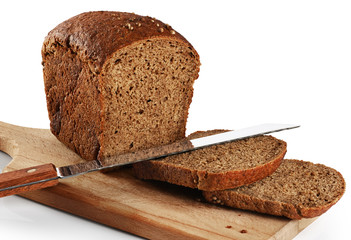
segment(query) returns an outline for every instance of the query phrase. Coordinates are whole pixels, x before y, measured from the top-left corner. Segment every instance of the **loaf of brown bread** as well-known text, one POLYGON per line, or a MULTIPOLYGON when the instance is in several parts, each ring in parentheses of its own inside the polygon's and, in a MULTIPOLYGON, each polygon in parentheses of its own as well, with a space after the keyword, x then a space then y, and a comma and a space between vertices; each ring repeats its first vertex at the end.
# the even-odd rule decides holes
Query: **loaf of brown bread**
MULTIPOLYGON (((165 159, 142 162, 133 165, 134 172, 137 177, 143 179, 151 179, 169 182, 175 184, 207 191, 228 189, 252 183, 265 177, 273 173, 278 167, 286 152, 287 148, 286 143, 271 136, 259 136, 224 144, 214 146, 164 158, 165 159)), ((189 136, 190 139, 213 134, 224 131, 218 130, 205 132, 198 132, 189 136)))
POLYGON ((108 156, 173 142, 185 136, 185 130, 189 107, 193 94, 193 84, 198 75, 200 63, 198 54, 190 43, 170 26, 154 18, 141 16, 130 13, 100 11, 80 14, 60 24, 51 31, 45 39, 42 49, 43 69, 46 97, 52 133, 63 143, 86 159, 104 158, 108 156))
POLYGON ((294 160, 284 160, 279 168, 271 175, 262 180, 249 185, 240 187, 235 189, 220 191, 204 191, 203 195, 207 201, 217 204, 274 215, 283 216, 293 219, 309 218, 318 216, 325 212, 341 198, 345 190, 345 182, 341 174, 337 171, 321 164, 314 164, 310 162, 294 160))

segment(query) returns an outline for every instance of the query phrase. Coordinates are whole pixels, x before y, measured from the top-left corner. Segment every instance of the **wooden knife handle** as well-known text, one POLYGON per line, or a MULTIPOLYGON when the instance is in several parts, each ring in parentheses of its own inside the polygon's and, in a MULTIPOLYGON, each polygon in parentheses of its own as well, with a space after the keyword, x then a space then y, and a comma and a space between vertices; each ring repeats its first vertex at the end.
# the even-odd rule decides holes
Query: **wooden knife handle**
POLYGON ((46 164, 23 169, 7 172, 0 174, 0 197, 2 197, 16 194, 48 187, 53 186, 58 184, 58 178, 56 168, 53 164, 46 164), (22 185, 27 184, 28 185, 16 187, 15 186, 22 185), (43 182, 37 182, 41 180, 43 182), (16 188, 10 188, 14 187, 16 188))

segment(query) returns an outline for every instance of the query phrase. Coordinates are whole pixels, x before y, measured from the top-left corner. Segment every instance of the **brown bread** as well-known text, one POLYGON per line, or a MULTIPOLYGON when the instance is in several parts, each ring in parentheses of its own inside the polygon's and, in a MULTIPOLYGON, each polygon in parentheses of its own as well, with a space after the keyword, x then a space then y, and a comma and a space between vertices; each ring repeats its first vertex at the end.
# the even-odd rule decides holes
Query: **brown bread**
POLYGON ((200 63, 198 54, 189 42, 167 24, 153 18, 129 13, 100 11, 83 13, 65 21, 52 30, 45 39, 42 50, 44 80, 47 103, 52 132, 63 143, 86 159, 104 158, 111 155, 127 152, 173 142, 185 137, 185 129, 188 111, 193 95, 193 83, 198 77, 200 63))
POLYGON ((217 204, 274 215, 283 216, 293 219, 309 218, 319 216, 325 212, 341 198, 345 190, 345 182, 342 176, 338 171, 320 164, 314 164, 309 162, 294 160, 283 160, 281 166, 271 175, 262 180, 249 185, 240 187, 235 189, 221 191, 203 192, 203 195, 207 201, 217 204))
MULTIPOLYGON (((286 143, 271 136, 259 136, 230 143, 214 146, 164 158, 165 159, 137 163, 133 165, 135 175, 139 178, 164 181, 175 184, 207 191, 228 189, 252 183, 265 177, 273 173, 279 165, 286 152, 286 143)), ((215 130, 206 132, 198 132, 189 136, 190 139, 212 134, 222 130, 215 130)))

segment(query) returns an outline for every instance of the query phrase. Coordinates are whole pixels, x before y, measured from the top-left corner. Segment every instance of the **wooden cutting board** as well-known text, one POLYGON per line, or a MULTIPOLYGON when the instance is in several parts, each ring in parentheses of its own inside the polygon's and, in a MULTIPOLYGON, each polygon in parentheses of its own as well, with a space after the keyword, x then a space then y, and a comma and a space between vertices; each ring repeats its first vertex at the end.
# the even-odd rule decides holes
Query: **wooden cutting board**
MULTIPOLYGON (((21 196, 61 210, 116 228, 147 238, 156 239, 286 239, 291 239, 316 219, 292 220, 212 205, 202 201, 201 195, 198 191, 160 182, 139 180, 134 178, 130 168, 124 168, 115 172, 107 173, 96 172, 62 180, 57 186, 46 189, 29 192, 21 195, 21 196)), ((14 158, 7 167, 5 171, 15 170, 51 162, 57 166, 61 166, 85 161, 67 148, 54 137, 48 129, 35 129, 16 126, 0 122, 0 149, 14 158)))

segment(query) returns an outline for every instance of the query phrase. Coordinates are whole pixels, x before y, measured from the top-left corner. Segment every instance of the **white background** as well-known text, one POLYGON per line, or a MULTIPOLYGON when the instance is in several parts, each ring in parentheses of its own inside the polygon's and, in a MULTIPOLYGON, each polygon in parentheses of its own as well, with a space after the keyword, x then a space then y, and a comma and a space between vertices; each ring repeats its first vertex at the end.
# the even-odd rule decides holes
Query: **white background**
MULTIPOLYGON (((29 127, 49 128, 43 84, 41 60, 41 45, 46 34, 59 23, 79 13, 92 10, 107 10, 126 11, 155 17, 169 24, 187 38, 199 53, 202 64, 199 78, 196 82, 194 96, 189 115, 187 132, 217 128, 236 129, 266 122, 293 123, 300 124, 301 128, 274 135, 288 142, 288 152, 286 157, 321 163, 337 169, 344 175, 346 182, 351 183, 350 156, 351 117, 350 112, 351 46, 351 3, 347 1, 217 1, 135 1, 131 0, 125 1, 62 1, 3 1, 0 5, 0 121, 29 127)), ((130 235, 17 197, 0 198, 0 239, 72 239, 77 237, 87 239, 131 239, 130 235)), ((343 198, 333 207, 299 235, 295 239, 345 239, 349 237, 350 193, 349 187, 343 198)))

